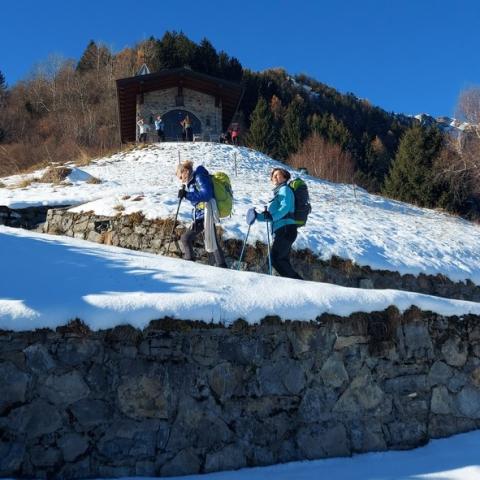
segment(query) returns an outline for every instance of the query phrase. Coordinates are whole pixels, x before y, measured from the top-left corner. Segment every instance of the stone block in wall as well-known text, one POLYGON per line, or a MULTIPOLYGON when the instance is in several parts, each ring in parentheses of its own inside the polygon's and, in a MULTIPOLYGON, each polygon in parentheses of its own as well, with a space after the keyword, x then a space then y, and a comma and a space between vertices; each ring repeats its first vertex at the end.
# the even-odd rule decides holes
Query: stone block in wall
POLYGON ((259 388, 261 395, 290 395, 288 394, 298 395, 304 389, 306 382, 305 373, 301 366, 300 362, 285 359, 260 367, 257 373, 257 377, 259 388))
POLYGON ((204 470, 206 473, 224 470, 236 470, 247 466, 247 459, 243 450, 239 445, 229 445, 218 451, 207 454, 206 457, 204 470))
POLYGON ((428 379, 430 386, 440 385, 446 385, 454 373, 452 369, 447 364, 442 361, 437 360, 433 364, 428 374, 428 379))
POLYGON ((200 472, 202 465, 201 458, 194 448, 188 448, 181 451, 170 460, 163 465, 160 472, 162 476, 169 476, 192 475, 200 472))
POLYGON ((84 430, 105 424, 111 421, 113 414, 111 407, 103 400, 91 398, 84 398, 77 401, 70 406, 70 411, 78 424, 84 430))
POLYGON ((431 414, 429 420, 428 431, 430 438, 440 438, 456 434, 473 430, 479 427, 475 420, 449 415, 439 415, 431 414))
POLYGON ((390 448, 402 449, 409 448, 425 444, 428 439, 427 430, 427 424, 414 419, 402 420, 393 422, 387 426, 388 434, 387 443, 390 448))
POLYGON ((339 399, 333 410, 338 413, 357 414, 361 412, 364 414, 375 409, 381 404, 384 399, 385 395, 383 391, 376 383, 373 379, 370 373, 364 370, 352 381, 346 390, 339 399))
POLYGON ((47 349, 44 345, 40 343, 32 344, 23 351, 26 357, 26 361, 27 367, 36 373, 42 373, 47 372, 51 370, 56 367, 56 363, 47 349))
POLYGON ((208 383, 216 398, 222 403, 231 398, 234 394, 238 395, 243 393, 243 369, 226 362, 220 364, 215 366, 210 372, 208 376, 208 383))
POLYGON ((324 363, 320 372, 320 376, 322 379, 324 384, 329 388, 339 388, 343 386, 349 382, 349 377, 344 365, 343 361, 343 357, 338 353, 334 353, 324 363))
POLYGON ((405 376, 399 376, 395 378, 389 379, 384 382, 384 388, 385 392, 390 393, 397 395, 407 395, 415 393, 424 392, 428 391, 429 387, 426 375, 407 375, 405 376))
POLYGON ((366 420, 360 419, 349 422, 347 428, 351 439, 351 443, 353 452, 358 453, 377 451, 383 451, 387 449, 387 444, 385 438, 384 429, 382 423, 370 418, 366 420))
POLYGON ((56 357, 61 364, 73 367, 83 364, 86 362, 101 362, 104 349, 103 344, 98 340, 87 338, 69 338, 59 344, 56 351, 56 357))
POLYGON ((457 371, 449 380, 447 384, 448 389, 452 392, 457 393, 466 385, 469 383, 469 379, 468 375, 461 371, 459 372, 457 371))
POLYGON ((171 407, 169 405, 169 386, 156 378, 151 378, 144 375, 129 378, 125 378, 118 388, 118 400, 121 411, 127 416, 134 419, 151 418, 155 418, 160 419, 165 418, 169 418, 169 411, 171 407))
POLYGON ((31 376, 23 372, 10 362, 4 362, 0 364, 0 415, 13 406, 20 403, 24 403, 26 399, 27 390, 30 384, 31 376))
POLYGON ((62 455, 59 449, 50 447, 46 447, 42 445, 37 445, 32 447, 30 451, 30 460, 35 467, 40 468, 45 468, 56 467, 61 463, 62 459, 62 455))
POLYGON ((19 471, 21 466, 24 461, 25 454, 26 448, 25 442, 10 442, 0 441, 0 475, 5 476, 12 476, 13 472, 19 471))
POLYGON ((37 399, 26 405, 19 407, 11 411, 7 417, 8 429, 16 434, 24 435, 29 439, 37 438, 57 431, 62 427, 63 419, 56 407, 42 399, 37 399))
POLYGON ((57 442, 58 445, 61 450, 64 459, 68 462, 73 462, 84 453, 86 452, 89 446, 89 443, 85 437, 81 434, 71 432, 73 433, 68 433, 60 437, 57 442))
POLYGON ((454 415, 456 412, 453 399, 445 386, 439 386, 432 389, 431 404, 430 409, 433 414, 448 415, 454 415))
POLYGON ((86 238, 86 240, 97 243, 103 243, 104 239, 104 234, 100 234, 92 230, 90 230, 87 235, 86 238))
POLYGON ((466 362, 468 353, 468 347, 466 343, 461 340, 458 336, 454 336, 447 339, 441 348, 442 353, 447 364, 454 367, 459 367, 463 366, 466 362))
POLYGON ((422 358, 433 359, 434 357, 433 344, 426 323, 422 320, 418 320, 403 325, 403 338, 404 336, 403 352, 400 350, 403 355, 407 358, 422 358))
POLYGON ((40 389, 42 396, 52 403, 58 405, 63 404, 68 405, 88 396, 90 392, 90 390, 81 375, 77 370, 75 370, 61 375, 49 375, 40 389))
POLYGON ((336 425, 319 423, 301 428, 296 437, 298 445, 303 457, 309 459, 323 458, 345 456, 350 456, 352 452, 346 429, 341 423, 336 425))
POLYGON ((456 397, 456 406, 460 415, 473 419, 480 419, 480 389, 476 388, 472 386, 465 386, 456 397))
POLYGON ((332 411, 338 399, 339 394, 330 388, 316 386, 318 387, 308 388, 302 396, 298 410, 299 418, 303 423, 314 423, 333 419, 332 411))

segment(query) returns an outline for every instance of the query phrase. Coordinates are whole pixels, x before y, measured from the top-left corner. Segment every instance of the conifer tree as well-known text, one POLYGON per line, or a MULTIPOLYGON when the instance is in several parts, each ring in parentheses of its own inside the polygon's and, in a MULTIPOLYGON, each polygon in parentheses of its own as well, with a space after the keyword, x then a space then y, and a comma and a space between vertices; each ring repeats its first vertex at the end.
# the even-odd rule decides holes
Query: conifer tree
POLYGON ((175 36, 175 32, 170 32, 166 31, 159 43, 159 62, 161 68, 176 68, 180 66, 180 61, 177 52, 176 41, 175 36))
POLYGON ((283 159, 287 159, 290 154, 297 152, 301 145, 302 141, 305 137, 306 131, 306 125, 302 99, 297 97, 291 102, 286 111, 284 123, 280 131, 280 146, 279 144, 280 155, 283 159))
POLYGON ((111 53, 107 47, 103 46, 98 46, 92 39, 88 45, 79 61, 77 65, 77 72, 84 73, 88 71, 98 71, 102 67, 108 64, 111 58, 111 53))
POLYGON ((161 68, 178 68, 186 66, 193 66, 194 60, 195 60, 196 44, 186 37, 186 35, 182 33, 172 32, 167 31, 158 43, 158 54, 159 64, 161 68))
POLYGON ((4 75, 1 70, 0 73, 0 96, 2 96, 6 94, 7 87, 6 80, 4 75))
POLYGON ((197 47, 195 43, 188 38, 183 32, 178 33, 180 34, 176 34, 175 39, 176 54, 178 58, 178 67, 190 66, 194 63, 196 52, 197 47))
POLYGON ((260 97, 254 110, 250 118, 250 128, 246 139, 248 146, 269 155, 272 150, 274 138, 273 116, 268 107, 267 103, 263 97, 260 97))
POLYGON ((219 68, 219 57, 215 49, 208 39, 204 38, 196 49, 194 62, 193 66, 194 70, 204 73, 212 75, 217 75, 219 68))
POLYGON ((383 190, 385 194, 400 200, 424 206, 433 206, 439 196, 438 187, 434 179, 432 168, 435 160, 441 152, 443 141, 440 131, 436 127, 424 128, 418 124, 407 130, 402 138, 395 158, 385 182, 383 190))

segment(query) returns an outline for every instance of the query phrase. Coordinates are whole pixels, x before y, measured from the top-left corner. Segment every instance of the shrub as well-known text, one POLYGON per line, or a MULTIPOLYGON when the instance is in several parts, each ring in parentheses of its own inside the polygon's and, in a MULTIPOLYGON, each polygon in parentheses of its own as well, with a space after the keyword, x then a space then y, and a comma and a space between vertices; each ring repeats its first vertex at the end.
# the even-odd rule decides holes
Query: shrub
POLYGON ((70 168, 62 166, 54 167, 56 166, 48 167, 44 174, 37 181, 41 183, 47 183, 58 184, 65 180, 72 171, 70 168))

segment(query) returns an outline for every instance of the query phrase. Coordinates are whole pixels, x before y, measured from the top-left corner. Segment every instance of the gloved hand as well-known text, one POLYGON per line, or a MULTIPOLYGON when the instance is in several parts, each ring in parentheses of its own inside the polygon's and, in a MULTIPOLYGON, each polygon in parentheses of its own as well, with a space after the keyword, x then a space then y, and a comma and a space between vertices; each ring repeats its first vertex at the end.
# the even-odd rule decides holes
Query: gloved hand
POLYGON ((273 218, 270 212, 265 208, 264 212, 261 213, 263 213, 263 217, 265 221, 269 222, 273 221, 273 218))
POLYGON ((256 221, 257 215, 255 208, 251 208, 247 211, 246 216, 246 221, 247 225, 251 225, 256 221))
POLYGON ((181 199, 185 198, 186 196, 186 191, 185 186, 184 184, 180 190, 179 188, 178 194, 178 198, 181 199))

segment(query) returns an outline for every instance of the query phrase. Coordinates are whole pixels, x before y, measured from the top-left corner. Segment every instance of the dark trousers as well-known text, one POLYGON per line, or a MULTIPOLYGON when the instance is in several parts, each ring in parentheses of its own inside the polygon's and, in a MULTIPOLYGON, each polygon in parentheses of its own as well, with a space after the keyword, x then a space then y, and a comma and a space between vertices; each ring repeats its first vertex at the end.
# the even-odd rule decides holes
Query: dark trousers
MULTIPOLYGON (((180 244, 182 251, 184 255, 184 259, 193 261, 195 260, 195 256, 193 248, 193 244, 198 235, 204 231, 204 220, 200 219, 195 221, 180 238, 180 244)), ((221 267, 226 267, 224 255, 215 232, 215 236, 217 243, 218 249, 213 253, 214 257, 216 266, 221 267)))
POLYGON ((159 142, 163 142, 165 137, 164 138, 164 134, 163 130, 157 130, 156 133, 157 131, 158 140, 159 142))
POLYGON ((297 279, 303 279, 291 266, 289 257, 292 245, 296 239, 297 235, 297 225, 285 225, 274 232, 274 239, 271 251, 271 258, 273 266, 280 276, 297 279))
POLYGON ((139 141, 143 143, 145 143, 147 139, 147 133, 141 133, 139 137, 139 141))

